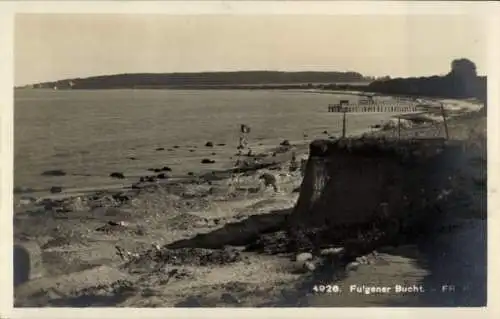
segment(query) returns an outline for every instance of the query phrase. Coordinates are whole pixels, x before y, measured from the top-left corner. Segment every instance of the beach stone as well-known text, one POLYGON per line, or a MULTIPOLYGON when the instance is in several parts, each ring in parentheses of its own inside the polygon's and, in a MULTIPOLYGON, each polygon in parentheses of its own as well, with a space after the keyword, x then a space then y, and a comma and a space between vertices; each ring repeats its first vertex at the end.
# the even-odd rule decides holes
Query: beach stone
POLYGON ((124 179, 125 177, 123 173, 118 172, 114 172, 109 175, 109 176, 113 178, 124 179))
POLYGON ((164 166, 162 169, 162 171, 165 171, 170 172, 173 170, 168 166, 164 166))
POLYGON ((17 186, 19 187, 14 187, 13 191, 15 195, 16 194, 23 193, 33 192, 34 190, 34 189, 27 187, 17 186))
POLYGON ((291 146, 291 142, 290 144, 289 140, 284 140, 279 144, 282 146, 291 146))
POLYGON ((316 270, 316 266, 313 262, 309 261, 305 261, 307 262, 304 262, 304 270, 312 272, 315 270, 316 270))
POLYGON ((165 148, 161 147, 157 148, 156 147, 156 151, 160 151, 165 150, 165 148))
POLYGON ((73 199, 70 199, 68 203, 65 206, 68 210, 73 211, 81 211, 85 210, 86 206, 85 206, 83 201, 81 197, 77 197, 73 199))
POLYGON ((303 262, 314 259, 313 258, 313 255, 310 253, 301 253, 296 256, 296 261, 299 262, 303 262))
POLYGON ((19 204, 22 205, 29 205, 36 202, 36 199, 31 197, 22 197, 21 199, 20 197, 19 204))
POLYGON ((227 293, 223 293, 221 296, 221 300, 226 303, 233 304, 239 304, 242 302, 238 298, 231 294, 227 293))
POLYGON ((62 170, 47 170, 49 171, 45 171, 40 175, 45 176, 65 176, 66 174, 66 172, 62 170))
POLYGON ((348 271, 349 273, 349 271, 353 271, 357 270, 360 265, 360 263, 356 262, 351 262, 347 264, 345 268, 347 272, 348 271))
POLYGON ((339 247, 337 248, 330 248, 324 249, 320 251, 320 255, 325 256, 331 256, 338 255, 344 252, 345 249, 343 247, 339 247))
POLYGON ((166 174, 165 173, 161 173, 157 175, 157 178, 160 179, 164 179, 168 178, 166 174))
POLYGON ((17 286, 26 282, 44 276, 44 270, 42 260, 42 252, 38 244, 31 242, 19 242, 14 244, 13 253, 13 257, 14 261, 13 265, 14 271, 14 286, 17 286))
POLYGON ((203 164, 211 164, 215 163, 215 160, 208 159, 204 158, 206 159, 202 159, 201 162, 203 164))
POLYGON ((50 192, 53 193, 61 193, 62 191, 62 187, 57 186, 53 186, 52 188, 51 186, 50 192))
POLYGON ((206 142, 205 146, 208 147, 213 147, 214 146, 213 142, 209 141, 207 142, 206 142))

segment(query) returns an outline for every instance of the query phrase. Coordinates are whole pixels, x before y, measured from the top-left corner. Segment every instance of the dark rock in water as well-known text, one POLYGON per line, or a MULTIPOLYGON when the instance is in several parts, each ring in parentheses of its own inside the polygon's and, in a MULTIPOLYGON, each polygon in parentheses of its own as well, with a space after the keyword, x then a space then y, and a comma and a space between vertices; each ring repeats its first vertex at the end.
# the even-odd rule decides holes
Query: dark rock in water
POLYGON ((285 140, 281 142, 280 145, 283 146, 291 146, 290 142, 287 140, 285 140))
MULTIPOLYGON (((136 184, 132 184, 131 187, 133 189, 141 189, 142 187, 140 185, 136 184)), ((142 180, 142 177, 141 178, 142 180)))
POLYGON ((276 152, 273 152, 272 155, 272 157, 276 157, 276 152))
POLYGON ((113 178, 124 179, 125 177, 123 173, 118 172, 114 172, 109 175, 109 176, 113 178))
POLYGON ((162 171, 166 171, 171 172, 172 170, 170 167, 166 166, 165 165, 162 169, 162 171))
POLYGON ((156 176, 148 176, 146 180, 149 182, 155 182, 157 180, 156 176))
POLYGON ((42 174, 42 176, 65 176, 66 174, 67 173, 62 170, 47 170, 49 171, 44 171, 42 174))
POLYGON ((216 145, 218 146, 223 146, 227 145, 223 143, 219 143, 219 144, 216 145))
POLYGON ((138 158, 134 157, 128 157, 128 159, 132 160, 136 160, 138 158))
POLYGON ((203 159, 202 159, 201 163, 204 164, 211 164, 215 163, 215 160, 205 159, 207 158, 203 159))
POLYGON ((213 147, 214 146, 213 142, 208 141, 205 145, 207 147, 213 147))
POLYGON ((217 154, 214 152, 212 152, 211 155, 215 156, 217 154))
POLYGON ((145 178, 144 177, 140 177, 139 182, 144 182, 145 180, 145 178))
POLYGON ((15 195, 16 194, 25 193, 31 192, 34 192, 34 189, 27 187, 14 187, 13 191, 15 195))
POLYGON ((156 151, 160 151, 165 150, 165 148, 161 147, 157 148, 156 147, 156 151))
POLYGON ((53 193, 61 193, 62 191, 62 187, 57 186, 53 186, 52 188, 51 186, 50 192, 53 193))
POLYGON ((162 171, 162 169, 157 168, 153 170, 155 173, 163 172, 162 171))
POLYGON ((190 176, 194 176, 194 173, 192 172, 188 172, 187 175, 190 176))
POLYGON ((323 131, 323 134, 328 134, 328 131, 324 130, 326 131, 323 131))
POLYGON ((177 148, 176 149, 180 147, 178 145, 174 145, 176 146, 173 146, 173 148, 177 148))
POLYGON ((373 128, 377 129, 381 128, 381 125, 379 124, 375 124, 370 127, 373 128))
POLYGON ((157 178, 160 179, 165 179, 169 177, 164 173, 161 173, 157 175, 157 178))
POLYGON ((196 151, 192 149, 190 150, 188 151, 190 152, 194 152, 196 151))
POLYGON ((147 171, 154 172, 155 170, 155 168, 148 168, 147 171))

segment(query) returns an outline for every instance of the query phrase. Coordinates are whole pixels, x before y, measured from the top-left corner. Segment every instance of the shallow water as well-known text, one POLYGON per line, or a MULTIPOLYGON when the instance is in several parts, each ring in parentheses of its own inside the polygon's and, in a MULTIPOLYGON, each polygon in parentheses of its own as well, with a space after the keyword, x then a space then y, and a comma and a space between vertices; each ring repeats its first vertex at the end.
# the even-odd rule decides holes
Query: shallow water
MULTIPOLYGON (((118 171, 135 178, 145 173, 147 168, 169 166, 177 173, 214 169, 229 165, 233 161, 228 158, 236 152, 240 124, 245 123, 252 128, 249 141, 254 148, 276 145, 285 138, 291 141, 304 141, 303 133, 309 134, 307 140, 325 136, 322 131, 327 130, 330 134, 337 135, 341 133, 341 114, 327 113, 327 105, 342 99, 357 99, 352 94, 348 96, 287 91, 203 90, 93 90, 63 91, 41 90, 17 90, 15 94, 14 127, 14 186, 38 189, 47 189, 54 185, 73 188, 80 188, 129 183, 133 180, 114 180, 109 177, 110 172, 118 171), (67 172, 68 176, 56 177, 40 176, 44 170, 62 169, 67 172), (217 164, 201 166, 200 161, 204 157, 216 159, 217 164), (207 141, 227 144, 210 148, 204 146, 207 141), (162 146, 165 150, 155 151, 162 146), (133 161, 127 157, 137 157, 133 161)), ((392 114, 365 113, 348 115, 348 134, 354 134, 366 130, 369 126, 389 117, 392 114)))

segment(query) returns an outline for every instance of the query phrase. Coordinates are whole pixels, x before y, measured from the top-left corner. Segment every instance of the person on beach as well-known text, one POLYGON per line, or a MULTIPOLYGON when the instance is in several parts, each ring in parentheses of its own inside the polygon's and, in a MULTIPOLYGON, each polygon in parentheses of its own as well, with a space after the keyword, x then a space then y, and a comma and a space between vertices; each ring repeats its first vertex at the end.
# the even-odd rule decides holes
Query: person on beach
POLYGON ((302 154, 300 165, 300 171, 302 176, 306 175, 305 174, 306 167, 308 159, 306 154, 304 154, 303 156, 302 154))
POLYGON ((292 152, 292 157, 290 162, 290 166, 289 168, 290 172, 294 172, 295 171, 299 168, 299 164, 297 160, 296 153, 294 152, 292 152))
POLYGON ((272 186, 275 192, 278 192, 278 185, 276 177, 272 174, 268 173, 264 173, 258 178, 261 180, 263 180, 264 184, 265 187, 272 186))

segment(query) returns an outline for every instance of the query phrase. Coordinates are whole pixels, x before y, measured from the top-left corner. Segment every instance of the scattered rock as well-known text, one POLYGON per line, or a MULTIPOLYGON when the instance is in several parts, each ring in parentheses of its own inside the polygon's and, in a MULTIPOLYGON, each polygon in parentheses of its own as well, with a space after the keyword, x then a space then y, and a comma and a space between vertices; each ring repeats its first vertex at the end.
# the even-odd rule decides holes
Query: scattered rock
MULTIPOLYGON (((142 188, 139 184, 135 183, 131 185, 131 188, 134 189, 139 190, 137 189, 142 189, 142 188)), ((143 182, 145 180, 142 180, 142 181, 143 182)), ((140 178, 143 179, 142 177, 140 178)))
POLYGON ((126 227, 128 226, 128 223, 121 221, 117 222, 113 221, 108 221, 108 223, 107 224, 96 229, 96 231, 104 232, 108 233, 114 230, 127 228, 126 227))
POLYGON ((287 146, 285 147, 291 146, 290 142, 287 140, 285 140, 281 142, 280 145, 281 146, 287 146))
POLYGON ((313 259, 313 255, 310 253, 301 253, 296 256, 296 261, 299 262, 303 262, 308 261, 313 259))
POLYGON ((342 247, 338 247, 340 248, 330 248, 324 249, 320 251, 320 255, 325 256, 329 256, 338 255, 344 252, 344 248, 342 247))
POLYGON ((126 178, 125 177, 123 173, 118 172, 114 172, 109 175, 109 176, 113 178, 122 179, 126 178))
POLYGON ((50 192, 55 194, 56 193, 61 193, 62 191, 62 187, 57 186, 53 186, 52 188, 51 186, 50 192))
POLYGON ((31 197, 23 197, 19 200, 19 204, 22 205, 29 205, 36 202, 36 199, 31 197))
POLYGON ((172 172, 171 171, 173 170, 170 168, 171 167, 165 166, 161 169, 164 171, 172 172))
POLYGON ((327 134, 326 135, 329 133, 327 132, 329 131, 325 130, 324 129, 323 134, 327 134))
POLYGON ((169 177, 164 173, 160 173, 162 174, 158 174, 157 177, 159 179, 165 179, 169 177))
POLYGON ((213 142, 208 141, 205 145, 207 147, 213 147, 214 146, 213 142))
POLYGON ((34 190, 34 189, 27 187, 23 187, 17 186, 19 187, 14 187, 13 191, 15 195, 16 194, 23 193, 33 192, 34 190))
POLYGON ((162 151, 166 149, 162 147, 161 147, 157 148, 156 147, 156 151, 162 151))
POLYGON ((139 182, 143 183, 144 181, 145 183, 145 178, 144 177, 140 177, 139 182))
POLYGON ((174 145, 176 146, 174 146, 172 147, 176 149, 180 147, 178 145, 174 145))
POLYGON ((188 172, 187 175, 190 176, 194 176, 194 173, 192 172, 188 172))
POLYGON ((217 154, 214 152, 212 152, 211 155, 215 156, 217 154))
POLYGON ((65 171, 61 170, 47 170, 49 171, 45 171, 40 175, 45 176, 63 176, 67 175, 65 171))
POLYGON ((313 262, 309 261, 305 261, 304 264, 304 270, 312 272, 316 269, 316 265, 313 262))
POLYGON ((189 152, 195 152, 195 150, 191 149, 190 148, 189 152))
POLYGON ((133 160, 137 160, 137 158, 135 157, 128 157, 128 159, 133 160))
POLYGON ((347 272, 352 271, 353 271, 357 270, 360 264, 357 262, 351 262, 347 264, 345 268, 347 272))
POLYGON ((239 304, 242 302, 238 298, 231 294, 227 293, 223 293, 221 296, 221 301, 225 302, 223 303, 234 304, 239 304))
POLYGON ((364 265, 368 264, 368 260, 366 256, 360 256, 362 257, 358 257, 356 258, 356 262, 357 262, 362 265, 364 265))
POLYGON ((203 164, 211 164, 215 163, 215 160, 208 159, 204 158, 206 159, 202 159, 201 162, 203 164))
POLYGON ((218 146, 223 146, 227 145, 223 143, 219 143, 219 144, 216 145, 218 146))

